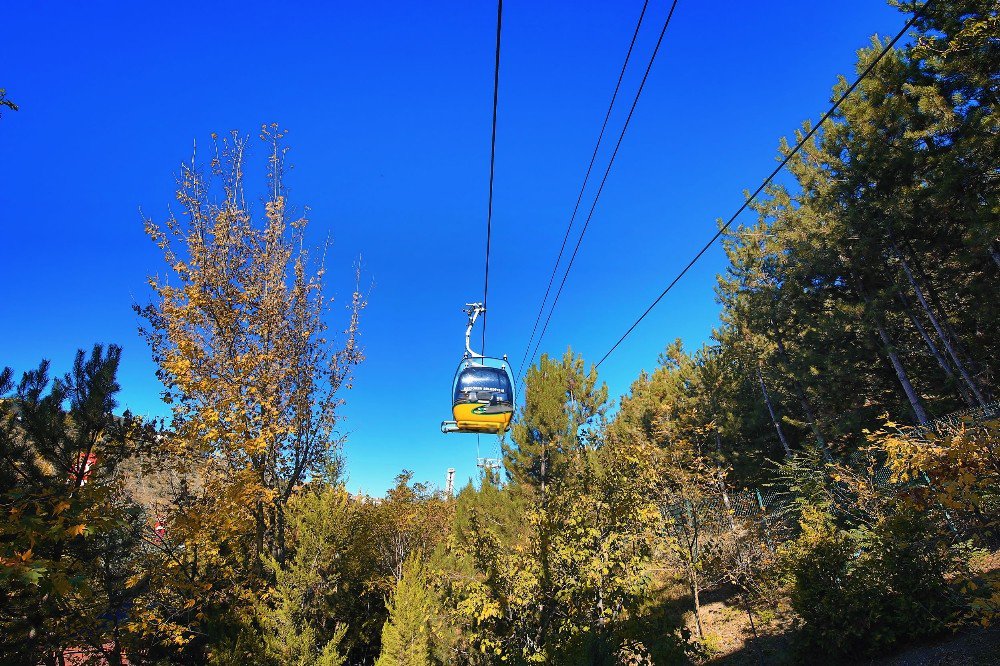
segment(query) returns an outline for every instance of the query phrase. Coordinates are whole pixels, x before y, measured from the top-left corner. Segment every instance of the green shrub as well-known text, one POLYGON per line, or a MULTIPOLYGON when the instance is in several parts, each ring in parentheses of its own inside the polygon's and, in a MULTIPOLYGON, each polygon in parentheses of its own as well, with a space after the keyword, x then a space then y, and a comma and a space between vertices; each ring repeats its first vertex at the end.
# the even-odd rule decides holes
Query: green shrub
POLYGON ((790 578, 792 607, 802 619, 801 647, 807 650, 821 648, 825 653, 843 657, 878 654, 902 642, 929 636, 942 631, 957 609, 951 600, 946 575, 951 570, 953 559, 947 545, 933 537, 933 532, 917 512, 904 507, 871 525, 848 531, 837 528, 829 514, 814 508, 806 508, 801 517, 801 535, 783 550, 784 567, 790 578))

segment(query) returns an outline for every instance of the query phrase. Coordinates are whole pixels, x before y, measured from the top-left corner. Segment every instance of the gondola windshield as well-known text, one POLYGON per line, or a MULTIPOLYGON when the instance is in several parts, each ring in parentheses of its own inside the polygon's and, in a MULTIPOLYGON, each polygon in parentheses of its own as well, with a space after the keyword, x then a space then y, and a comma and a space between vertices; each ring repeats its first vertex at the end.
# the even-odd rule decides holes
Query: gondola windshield
POLYGON ((511 405, 513 401, 512 389, 505 369, 480 366, 472 366, 459 370, 455 383, 455 389, 453 399, 454 404, 478 402, 487 402, 491 404, 502 404, 511 405))

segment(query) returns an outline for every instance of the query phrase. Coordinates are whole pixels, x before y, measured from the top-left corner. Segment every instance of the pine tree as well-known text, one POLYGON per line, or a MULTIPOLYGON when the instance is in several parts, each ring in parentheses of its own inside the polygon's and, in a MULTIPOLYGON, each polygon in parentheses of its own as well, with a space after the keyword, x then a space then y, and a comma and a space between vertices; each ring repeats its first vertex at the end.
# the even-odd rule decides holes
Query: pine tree
POLYGON ((560 362, 543 353, 537 365, 530 367, 525 378, 525 404, 513 429, 512 437, 514 444, 503 443, 505 467, 513 480, 534 489, 544 496, 548 483, 560 475, 570 453, 579 450, 595 432, 592 428, 604 415, 608 394, 606 386, 598 386, 596 370, 584 371, 584 360, 567 350, 560 362))
MULTIPOLYGON (((120 347, 95 345, 89 355, 78 351, 71 371, 52 381, 47 360, 25 374, 15 388, 9 367, 0 372, 0 409, 0 507, 5 517, 0 523, 0 592, 4 599, 4 611, 0 615, 0 659, 13 662, 51 663, 69 647, 92 649, 110 664, 121 664, 126 647, 137 657, 149 642, 141 622, 126 622, 130 609, 153 603, 146 586, 139 584, 146 562, 143 538, 148 530, 143 512, 126 494, 118 468, 154 437, 154 431, 129 413, 115 415, 120 347)), ((153 631, 153 640, 168 637, 153 631)))
POLYGON ((414 554, 408 558, 403 568, 403 573, 397 584, 388 608, 389 616, 382 630, 382 650, 375 666, 431 666, 432 632, 430 618, 434 604, 420 554, 414 554))
POLYGON ((356 552, 354 530, 359 524, 358 513, 341 486, 308 487, 293 495, 287 507, 288 524, 291 536, 289 554, 283 564, 270 557, 264 559, 274 580, 273 586, 256 601, 254 612, 266 650, 276 662, 303 665, 328 661, 333 664, 345 663, 350 644, 357 641, 357 632, 364 618, 360 611, 366 595, 357 593, 364 587, 365 581, 350 580, 359 573, 351 567, 352 561, 368 554, 356 552), (350 637, 346 637, 349 628, 354 630, 350 637))

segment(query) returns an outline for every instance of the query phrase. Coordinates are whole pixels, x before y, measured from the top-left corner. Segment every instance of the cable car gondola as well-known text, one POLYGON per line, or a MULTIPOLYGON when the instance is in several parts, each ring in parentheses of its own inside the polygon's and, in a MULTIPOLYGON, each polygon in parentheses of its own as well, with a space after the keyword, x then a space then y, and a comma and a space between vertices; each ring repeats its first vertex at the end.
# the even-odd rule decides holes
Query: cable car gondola
POLYGON ((501 359, 483 356, 472 351, 470 345, 471 333, 478 315, 486 311, 482 304, 473 303, 465 310, 469 317, 465 338, 466 351, 454 378, 452 394, 452 413, 454 421, 442 421, 441 428, 443 433, 457 432, 501 435, 509 429, 513 413, 514 399, 514 388, 506 356, 501 359))

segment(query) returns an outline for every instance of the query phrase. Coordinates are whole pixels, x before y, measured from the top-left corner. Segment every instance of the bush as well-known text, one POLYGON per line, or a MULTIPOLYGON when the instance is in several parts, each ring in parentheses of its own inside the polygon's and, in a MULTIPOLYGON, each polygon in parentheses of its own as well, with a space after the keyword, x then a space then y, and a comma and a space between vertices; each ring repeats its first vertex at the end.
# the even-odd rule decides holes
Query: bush
POLYGON ((919 513, 907 507, 901 507, 873 524, 848 531, 837 528, 830 514, 814 508, 806 508, 801 515, 801 535, 783 549, 783 563, 791 583, 791 604, 802 620, 801 647, 806 650, 819 648, 842 657, 877 654, 903 642, 930 636, 942 631, 958 609, 952 600, 946 576, 953 568, 954 559, 948 545, 933 537, 934 532, 919 513))

